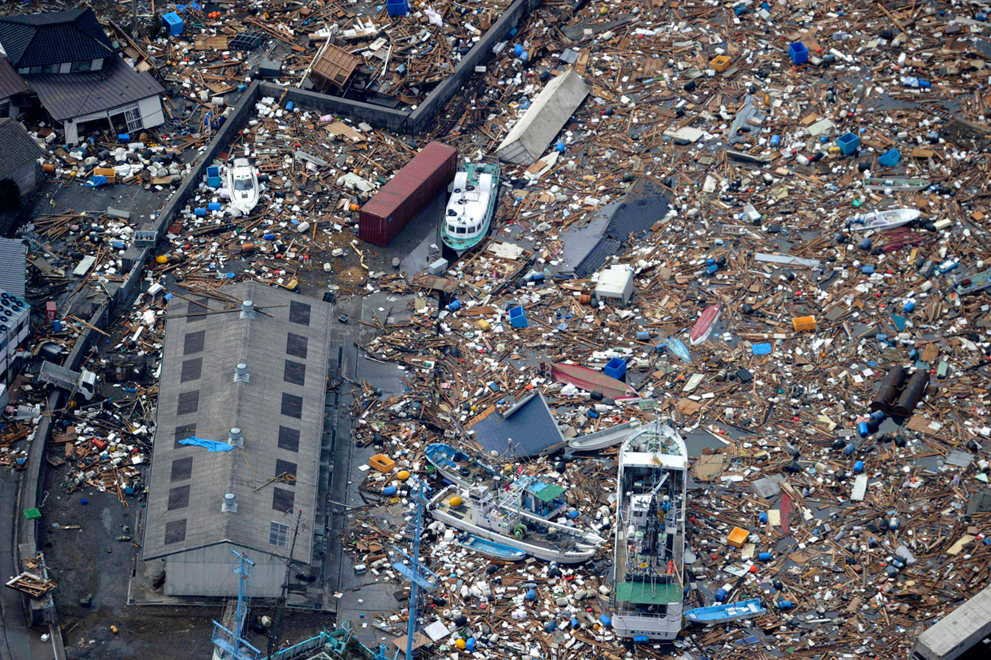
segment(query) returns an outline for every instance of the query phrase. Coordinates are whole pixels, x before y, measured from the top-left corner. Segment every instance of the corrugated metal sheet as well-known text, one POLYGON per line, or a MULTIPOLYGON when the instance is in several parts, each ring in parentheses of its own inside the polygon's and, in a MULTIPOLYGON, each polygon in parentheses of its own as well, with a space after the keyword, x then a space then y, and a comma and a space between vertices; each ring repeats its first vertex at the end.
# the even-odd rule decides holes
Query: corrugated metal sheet
POLYGON ((362 240, 381 246, 387 245, 411 221, 453 180, 457 165, 457 148, 435 141, 429 144, 418 154, 361 209, 359 217, 359 236, 362 240))
POLYGON ((25 297, 26 266, 25 265, 27 248, 21 240, 0 238, 0 289, 21 299, 25 297))
MULTIPOLYGON (((265 553, 287 556, 290 542, 272 543, 272 522, 293 526, 293 518, 275 507, 274 487, 293 490, 295 508, 305 512, 293 558, 308 564, 311 558, 320 464, 332 306, 257 283, 241 283, 225 288, 225 294, 252 302, 269 313, 256 312, 254 319, 241 319, 237 313, 188 316, 203 309, 201 305, 178 298, 171 299, 163 350, 163 357, 143 551, 145 559, 177 554, 226 542, 265 553), (234 451, 209 453, 199 447, 178 444, 190 436, 224 442, 231 427, 241 428, 245 448, 234 451), (280 460, 297 463, 295 484, 267 484, 276 475, 280 460), (307 364, 304 386, 284 380, 284 366, 288 359, 307 364), (189 485, 188 506, 169 509, 171 489, 189 485), (184 361, 201 359, 199 378, 182 380, 184 361), (310 305, 308 324, 290 319, 292 305, 310 305), (237 513, 225 513, 221 505, 225 492, 237 495, 237 513), (249 381, 234 382, 234 370, 237 363, 248 364, 249 381), (179 408, 180 399, 195 393, 196 407, 179 408), (297 432, 294 445, 280 442, 285 430, 297 432), (170 525, 181 525, 182 534, 170 535, 170 525), (295 410, 285 404, 296 400, 295 410), (305 342, 305 357, 298 357, 305 342)), ((220 311, 228 305, 206 298, 209 310, 220 311)), ((209 594, 210 585, 204 585, 201 594, 209 594)))

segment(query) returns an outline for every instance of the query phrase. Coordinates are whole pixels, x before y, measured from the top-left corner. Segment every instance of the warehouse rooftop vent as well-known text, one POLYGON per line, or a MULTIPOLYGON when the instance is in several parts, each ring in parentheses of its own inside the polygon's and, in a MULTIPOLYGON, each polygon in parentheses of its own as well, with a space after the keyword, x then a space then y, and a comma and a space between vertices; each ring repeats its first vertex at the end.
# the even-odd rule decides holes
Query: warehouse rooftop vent
POLYGON ((248 368, 247 364, 243 363, 238 363, 235 368, 234 382, 249 382, 249 377, 248 368))
POLYGON ((231 493, 226 493, 223 497, 222 511, 228 513, 237 513, 237 505, 236 498, 235 494, 231 493))
POLYGON ((242 302, 240 317, 242 319, 246 318, 253 319, 255 318, 255 310, 252 300, 246 300, 242 302))
POLYGON ((242 433, 240 428, 234 427, 229 430, 228 444, 237 447, 243 447, 244 445, 242 433))

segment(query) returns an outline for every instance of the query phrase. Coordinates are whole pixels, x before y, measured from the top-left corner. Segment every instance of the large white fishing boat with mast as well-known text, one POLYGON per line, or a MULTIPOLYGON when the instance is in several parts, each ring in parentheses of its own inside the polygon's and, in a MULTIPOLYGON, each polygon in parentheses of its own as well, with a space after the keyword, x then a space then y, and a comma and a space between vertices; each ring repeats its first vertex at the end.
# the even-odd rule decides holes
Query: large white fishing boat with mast
POLYGON ((688 461, 686 445, 675 429, 666 423, 655 421, 640 428, 623 443, 619 457, 619 478, 612 602, 612 625, 618 636, 640 642, 675 639, 682 627, 684 587, 685 514, 688 461))

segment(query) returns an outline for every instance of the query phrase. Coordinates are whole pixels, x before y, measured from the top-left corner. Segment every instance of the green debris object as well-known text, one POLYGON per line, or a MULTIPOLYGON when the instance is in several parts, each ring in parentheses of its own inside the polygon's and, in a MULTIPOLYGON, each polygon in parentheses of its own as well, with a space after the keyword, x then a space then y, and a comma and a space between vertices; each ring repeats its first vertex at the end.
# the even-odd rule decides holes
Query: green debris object
POLYGON ((24 512, 25 518, 29 520, 34 520, 39 519, 43 516, 38 508, 32 508, 30 509, 25 509, 24 512))

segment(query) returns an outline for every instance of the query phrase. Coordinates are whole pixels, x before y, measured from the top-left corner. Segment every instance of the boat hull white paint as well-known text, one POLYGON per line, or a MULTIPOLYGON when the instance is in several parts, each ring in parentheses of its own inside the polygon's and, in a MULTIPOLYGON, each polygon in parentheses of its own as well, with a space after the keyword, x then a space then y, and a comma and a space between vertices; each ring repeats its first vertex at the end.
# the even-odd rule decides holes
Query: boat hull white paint
POLYGON ((470 533, 476 536, 521 550, 529 555, 542 560, 569 564, 580 563, 592 558, 596 554, 597 547, 591 547, 587 550, 572 552, 561 552, 530 544, 512 537, 506 536, 481 527, 470 522, 456 518, 439 509, 433 509, 430 514, 437 520, 441 521, 450 526, 470 533))
POLYGON ((665 617, 612 614, 612 625, 615 633, 621 638, 630 639, 640 636, 645 636, 654 641, 670 641, 676 639, 682 628, 682 603, 669 605, 667 613, 665 617))

